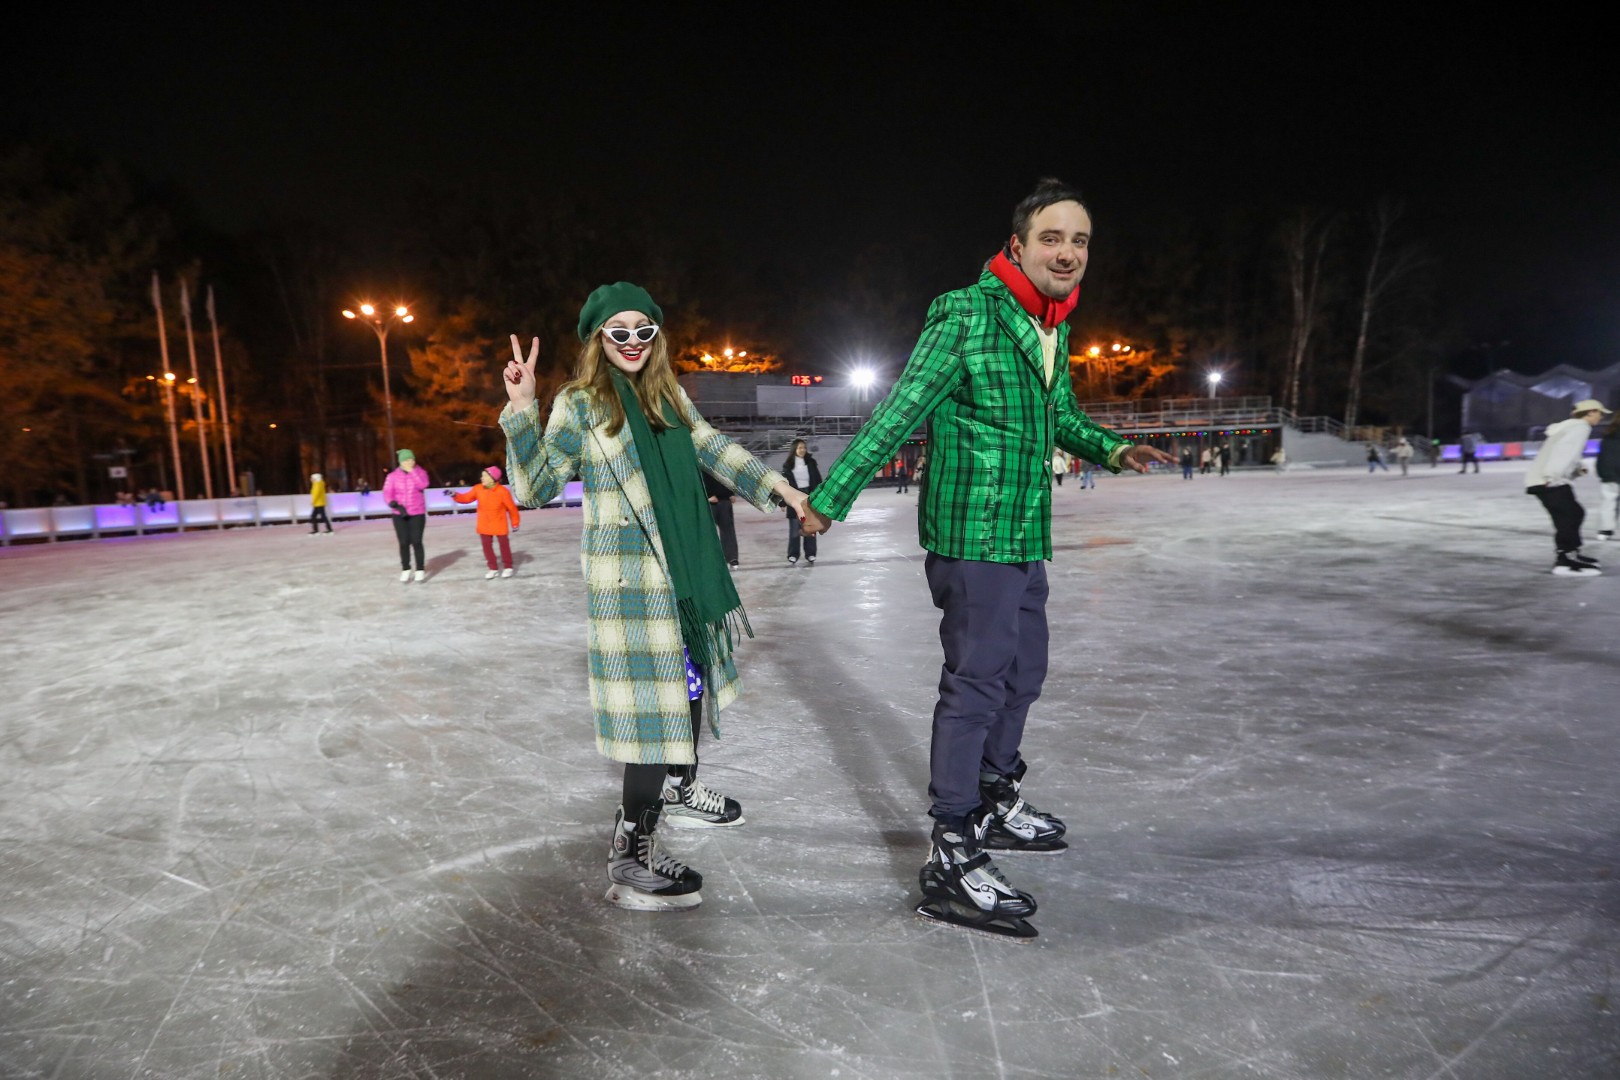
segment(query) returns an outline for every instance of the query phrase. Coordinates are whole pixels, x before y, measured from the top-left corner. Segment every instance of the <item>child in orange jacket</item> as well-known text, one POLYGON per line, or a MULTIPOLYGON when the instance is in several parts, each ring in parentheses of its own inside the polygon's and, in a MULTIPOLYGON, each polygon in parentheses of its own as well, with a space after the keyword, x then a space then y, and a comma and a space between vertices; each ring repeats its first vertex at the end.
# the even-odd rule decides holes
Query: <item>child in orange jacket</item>
POLYGON ((512 577, 514 572, 508 533, 508 520, 511 532, 517 532, 520 522, 520 513, 508 488, 501 484, 502 470, 497 466, 490 466, 480 475, 481 484, 465 492, 452 494, 453 499, 459 503, 477 503, 475 527, 480 537, 488 569, 485 579, 512 577), (495 549, 497 540, 504 569, 498 570, 495 549))

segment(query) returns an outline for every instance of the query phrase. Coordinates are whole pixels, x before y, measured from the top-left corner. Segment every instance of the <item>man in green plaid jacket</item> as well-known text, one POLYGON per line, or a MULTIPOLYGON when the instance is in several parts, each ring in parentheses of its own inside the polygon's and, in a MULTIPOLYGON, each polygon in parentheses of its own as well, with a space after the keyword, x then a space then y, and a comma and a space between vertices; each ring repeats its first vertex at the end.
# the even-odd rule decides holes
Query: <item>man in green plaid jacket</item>
POLYGON ((1047 668, 1046 561, 1050 559, 1053 446, 1117 473, 1172 459, 1155 448, 1132 444, 1079 411, 1068 377, 1067 324, 1087 261, 1092 222, 1076 190, 1046 179, 1014 211, 1012 238, 972 286, 943 295, 930 306, 924 331, 899 380, 811 497, 804 531, 822 531, 846 516, 859 493, 920 423, 929 422, 929 468, 919 487, 919 531, 933 603, 942 610, 941 637, 945 652, 931 746, 932 849, 920 876, 924 916, 1009 936, 1033 937, 1034 898, 1010 885, 990 861, 989 851, 1062 851, 1065 826, 1056 816, 1038 811, 1019 796, 1026 767, 1019 749, 1028 708, 1039 695, 1047 668))

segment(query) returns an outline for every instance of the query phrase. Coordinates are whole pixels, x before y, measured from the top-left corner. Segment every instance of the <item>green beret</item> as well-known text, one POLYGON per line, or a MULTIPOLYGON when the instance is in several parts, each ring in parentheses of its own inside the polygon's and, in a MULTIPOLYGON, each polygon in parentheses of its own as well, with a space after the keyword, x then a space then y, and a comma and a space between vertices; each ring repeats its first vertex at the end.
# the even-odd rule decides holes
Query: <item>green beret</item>
POLYGON ((621 281, 613 284, 600 286, 589 295, 580 312, 578 327, 580 341, 585 342, 613 315, 626 311, 640 312, 656 323, 663 323, 663 313, 647 292, 635 284, 621 281))

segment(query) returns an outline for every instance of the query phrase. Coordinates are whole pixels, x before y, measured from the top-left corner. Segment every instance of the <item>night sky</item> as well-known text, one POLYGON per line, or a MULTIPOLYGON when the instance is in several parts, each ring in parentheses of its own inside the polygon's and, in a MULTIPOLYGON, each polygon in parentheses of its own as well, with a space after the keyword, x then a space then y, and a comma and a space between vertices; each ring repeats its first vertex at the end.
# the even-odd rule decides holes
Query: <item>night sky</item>
MULTIPOLYGON (((254 7, 181 19, 126 8, 98 16, 65 13, 8 42, 0 136, 54 140, 116 156, 189 195, 207 225, 228 232, 301 216, 386 229, 419 186, 469 186, 502 197, 590 192, 663 221, 687 258, 725 260, 812 290, 873 238, 902 244, 929 285, 964 285, 1005 235, 1009 209, 1039 175, 1057 174, 1085 190, 1099 228, 1088 279, 1109 273, 1109 237, 1144 232, 1162 218, 1314 203, 1359 212, 1383 195, 1400 199, 1439 258, 1444 301, 1464 340, 1514 340, 1499 363, 1535 370, 1563 360, 1595 367, 1620 361, 1620 140, 1614 129, 1612 77, 1599 71, 1600 34, 1535 21, 1338 14, 1239 15, 1221 6, 1173 16, 1148 5, 938 6, 879 16, 859 6, 784 17, 775 7, 610 6, 606 15, 542 4, 525 9, 396 5, 372 9, 254 7)), ((604 243, 637 245, 635 231, 607 227, 604 243)))

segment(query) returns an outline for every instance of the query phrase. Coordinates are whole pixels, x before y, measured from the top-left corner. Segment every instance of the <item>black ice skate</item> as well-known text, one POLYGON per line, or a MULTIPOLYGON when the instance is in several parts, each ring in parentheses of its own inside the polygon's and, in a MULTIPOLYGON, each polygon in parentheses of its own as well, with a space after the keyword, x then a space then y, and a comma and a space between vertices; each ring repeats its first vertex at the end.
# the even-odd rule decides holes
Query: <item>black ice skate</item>
POLYGON ((1037 910, 1033 896, 1011 886, 990 860, 989 854, 981 848, 985 818, 982 809, 968 820, 968 837, 937 823, 933 831, 929 860, 919 873, 919 882, 924 899, 914 910, 926 919, 1016 940, 1034 939, 1038 933, 1026 918, 1037 910))
POLYGON ((665 779, 661 794, 664 804, 663 816, 667 825, 679 828, 716 828, 742 825, 745 821, 739 802, 723 796, 709 788, 694 777, 688 780, 684 775, 668 774, 665 779))
POLYGON ((1068 845, 1062 838, 1067 828, 1055 815, 1043 813, 1025 801, 1019 794, 1027 766, 1021 761, 1013 773, 1004 776, 991 773, 981 773, 980 787, 984 810, 988 811, 984 843, 985 848, 998 851, 1053 853, 1067 849, 1068 845))
POLYGON ((654 834, 657 816, 657 808, 645 811, 640 822, 627 822, 621 806, 616 815, 608 869, 610 887, 604 898, 609 903, 632 910, 649 911, 676 910, 695 907, 701 903, 702 875, 664 854, 658 847, 654 834))

